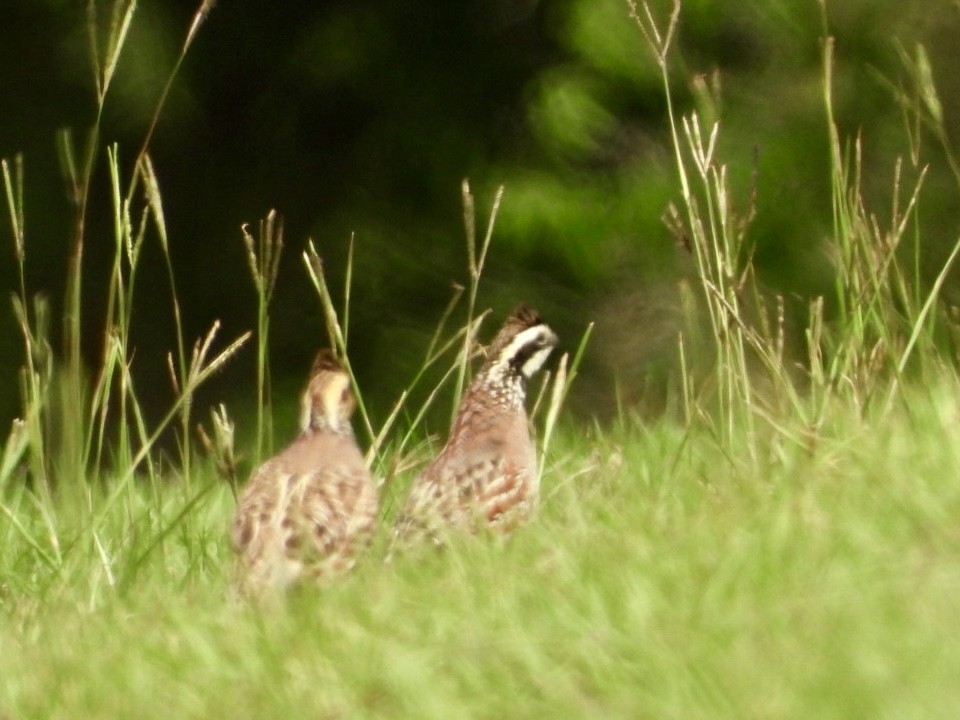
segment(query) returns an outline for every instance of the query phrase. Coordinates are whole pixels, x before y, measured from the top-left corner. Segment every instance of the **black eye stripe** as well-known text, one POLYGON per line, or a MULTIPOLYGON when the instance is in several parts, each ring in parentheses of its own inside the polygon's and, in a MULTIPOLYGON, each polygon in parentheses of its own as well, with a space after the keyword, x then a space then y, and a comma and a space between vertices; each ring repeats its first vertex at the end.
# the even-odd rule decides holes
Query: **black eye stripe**
POLYGON ((509 375, 528 377, 536 373, 546 360, 556 342, 556 337, 548 326, 541 324, 516 333, 508 340, 501 338, 497 342, 501 346, 495 349, 496 355, 488 358, 485 368, 485 372, 505 372, 509 375))
POLYGON ((526 362, 545 347, 546 343, 544 337, 538 337, 524 345, 517 350, 509 361, 512 366, 516 368, 522 368, 526 362))

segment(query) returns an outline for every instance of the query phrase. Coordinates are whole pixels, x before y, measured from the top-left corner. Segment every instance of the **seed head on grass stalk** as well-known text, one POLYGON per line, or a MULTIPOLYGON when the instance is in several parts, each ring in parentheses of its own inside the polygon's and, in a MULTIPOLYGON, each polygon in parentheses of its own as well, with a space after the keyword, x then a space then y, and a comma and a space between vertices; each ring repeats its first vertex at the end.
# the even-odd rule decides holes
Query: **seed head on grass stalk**
MULTIPOLYGON (((369 467, 375 462, 390 430, 404 407, 410 391, 434 359, 448 349, 450 345, 446 345, 422 367, 414 381, 401 394, 378 433, 374 429, 360 389, 357 384, 347 350, 348 337, 346 324, 349 317, 350 307, 353 249, 354 243, 352 235, 345 277, 343 323, 338 314, 327 283, 323 261, 312 239, 308 241, 307 247, 302 256, 306 270, 320 300, 330 347, 335 349, 350 377, 361 420, 370 440, 370 444, 365 460, 369 467)), ((431 342, 430 349, 435 346, 439 333, 439 329, 431 342)), ((386 483, 390 476, 388 472, 380 474, 386 483)), ((396 454, 400 453, 406 442, 402 442, 396 454)), ((461 291, 454 294, 459 297, 461 291)))
MULTIPOLYGON (((504 185, 498 187, 488 218, 487 228, 478 253, 476 245, 476 227, 475 204, 468 180, 464 179, 461 186, 465 235, 466 240, 469 278, 467 293, 467 327, 474 326, 473 322, 479 285, 493 233, 495 222, 504 192, 504 185)), ((468 370, 476 339, 474 333, 466 333, 464 337, 462 350, 460 355, 451 414, 451 423, 456 416, 462 394, 468 380, 468 370)))
MULTIPOLYGON (((648 4, 627 0, 631 16, 645 38, 660 72, 682 202, 670 206, 663 219, 684 248, 693 256, 699 288, 696 299, 685 284, 681 286, 681 304, 688 329, 680 340, 684 409, 689 433, 691 420, 701 421, 726 449, 744 432, 754 438, 757 418, 771 424, 776 414, 769 409, 775 406, 808 415, 808 408, 804 397, 797 387, 785 357, 785 304, 782 296, 769 303, 755 276, 753 261, 754 246, 747 242, 747 231, 756 214, 756 184, 743 211, 737 209, 730 192, 727 166, 717 160, 719 121, 703 125, 697 112, 678 118, 674 112, 668 60, 679 19, 681 3, 675 0, 668 20, 659 25, 648 4), (695 390, 689 363, 690 351, 697 346, 697 307, 702 307, 709 322, 712 360, 710 382, 695 390), (716 406, 716 418, 711 418, 700 399, 707 392, 716 406), (758 368, 764 372, 764 378, 754 377, 758 368)), ((752 443, 748 446, 751 463, 757 463, 763 449, 752 443)), ((717 98, 708 97, 708 117, 716 114, 717 98)), ((707 93, 706 84, 701 80, 699 93, 707 93)))
POLYGON ((260 221, 257 241, 252 237, 245 223, 241 228, 250 272, 257 294, 258 305, 257 312, 257 438, 254 462, 258 464, 262 460, 264 440, 268 448, 272 450, 273 440, 271 413, 272 397, 270 384, 271 378, 269 356, 269 309, 278 276, 283 247, 283 218, 272 208, 264 220, 260 221))
POLYGON ((905 129, 909 143, 912 163, 916 167, 920 166, 920 147, 924 128, 932 136, 939 146, 959 188, 960 184, 960 165, 953 148, 953 143, 944 123, 943 106, 933 78, 932 66, 925 46, 921 43, 916 44, 912 53, 896 40, 894 45, 912 87, 904 88, 900 82, 895 83, 875 70, 875 78, 888 90, 903 112, 905 129))
MULTIPOLYGON (((348 372, 362 422, 371 442, 376 436, 361 391, 357 383, 347 352, 347 336, 338 316, 325 275, 323 261, 317 251, 313 240, 309 238, 307 247, 302 256, 307 273, 319 297, 329 340, 330 347, 334 349, 348 372)), ((352 249, 348 257, 347 278, 352 278, 352 249)), ((350 293, 349 286, 345 292, 345 302, 349 303, 350 293)), ((344 317, 349 317, 349 304, 344 309, 344 317)))
MULTIPOLYGON (((86 2, 86 26, 90 64, 96 96, 96 114, 79 158, 69 130, 59 135, 59 155, 75 209, 73 240, 68 268, 64 318, 63 347, 67 359, 64 377, 63 426, 66 430, 62 442, 60 465, 82 475, 93 449, 88 440, 94 436, 93 428, 84 426, 87 419, 95 417, 97 412, 88 413, 88 395, 81 365, 82 271, 88 207, 95 161, 99 153, 100 124, 103 110, 135 17, 138 0, 113 0, 107 23, 101 23, 96 0, 86 2), (101 36, 101 27, 106 27, 105 36, 101 36)), ((130 270, 126 283, 121 270, 119 249, 116 254, 114 275, 109 285, 102 357, 104 367, 110 353, 119 348, 120 356, 112 368, 128 368, 130 302, 137 253, 149 214, 155 219, 170 277, 176 319, 180 385, 186 382, 187 362, 157 183, 148 156, 149 147, 170 90, 187 51, 213 7, 213 1, 203 0, 195 12, 180 53, 161 93, 140 146, 125 195, 120 193, 118 180, 120 175, 116 151, 110 155, 111 175, 113 181, 116 240, 125 243, 130 270), (147 206, 135 232, 129 220, 140 180, 146 184, 147 206)), ((183 467, 186 478, 190 476, 189 415, 181 417, 183 467)), ((131 386, 124 385, 119 398, 121 416, 126 413, 130 402, 135 403, 131 386)), ((112 376, 104 376, 101 370, 95 398, 104 399, 103 385, 113 382, 112 376)), ((120 456, 125 455, 127 419, 121 417, 120 456)), ((101 405, 99 413, 102 424, 108 410, 101 405)))
MULTIPOLYGON (((682 227, 682 236, 693 251, 702 291, 715 341, 715 372, 718 383, 717 394, 723 419, 723 436, 725 442, 735 435, 739 411, 749 408, 752 392, 747 372, 746 344, 741 332, 743 313, 738 295, 739 285, 746 276, 749 259, 745 262, 740 251, 741 234, 733 224, 726 184, 726 167, 717 165, 714 156, 719 126, 715 123, 705 142, 696 113, 677 121, 673 108, 668 58, 679 20, 681 2, 675 0, 665 30, 661 30, 646 1, 638 7, 634 0, 627 0, 631 15, 643 35, 660 70, 662 87, 666 101, 675 162, 682 192, 683 210, 670 216, 672 225, 682 227)), ((750 413, 746 412, 746 422, 751 423, 750 413)))
MULTIPOLYGON (((188 368, 181 310, 179 301, 175 276, 159 183, 150 155, 144 151, 137 161, 136 176, 142 178, 145 202, 150 212, 160 245, 166 268, 175 327, 176 355, 180 384, 185 382, 188 368)), ((180 426, 181 462, 183 475, 189 481, 191 477, 191 468, 190 419, 189 408, 185 408, 180 418, 180 426)))
MULTIPOLYGON (((920 231, 918 215, 919 196, 928 168, 919 164, 920 127, 925 127, 940 144, 955 176, 960 177, 952 150, 944 141, 941 106, 924 49, 918 45, 914 61, 901 48, 901 57, 915 87, 910 93, 885 81, 904 111, 907 137, 916 174, 912 189, 903 201, 903 162, 898 160, 893 173, 892 208, 888 229, 867 208, 861 192, 862 162, 860 137, 842 146, 833 106, 834 38, 827 36, 822 49, 823 99, 829 135, 833 223, 831 248, 837 269, 835 291, 838 309, 836 324, 821 335, 830 360, 821 370, 827 393, 849 394, 862 412, 873 398, 887 392, 883 410, 890 411, 894 397, 900 397, 904 373, 912 357, 920 373, 937 372, 937 340, 941 314, 934 311, 939 301, 942 285, 960 250, 958 239, 928 292, 920 270, 920 231), (912 267, 902 262, 903 253, 897 251, 904 239, 912 236, 912 267), (915 113, 916 123, 911 127, 909 114, 915 113)), ((821 6, 825 36, 827 31, 826 7, 821 6)))
POLYGON ((12 173, 10 164, 6 158, 0 162, 18 272, 19 289, 12 299, 14 315, 20 328, 23 344, 25 365, 21 381, 21 397, 25 435, 28 441, 31 469, 42 494, 49 493, 48 461, 46 450, 44 418, 49 406, 49 393, 53 372, 53 358, 49 342, 49 302, 39 294, 31 303, 27 293, 25 275, 26 256, 23 194, 24 172, 23 156, 18 154, 14 159, 12 173), (33 309, 32 318, 30 312, 31 304, 33 309))
POLYGON ((185 384, 179 385, 172 355, 168 354, 168 366, 177 397, 146 442, 142 445, 111 491, 88 527, 93 533, 101 526, 117 501, 124 493, 129 492, 133 477, 141 463, 148 458, 155 444, 174 418, 178 416, 184 405, 192 403, 195 393, 210 377, 221 369, 248 341, 252 333, 247 331, 233 341, 211 359, 208 359, 221 323, 216 320, 204 338, 197 340, 194 345, 185 384))
POLYGON ((214 459, 216 470, 219 477, 229 483, 235 502, 238 496, 238 470, 239 458, 235 451, 235 424, 228 414, 225 405, 221 404, 215 409, 211 409, 211 423, 213 430, 213 438, 207 433, 202 424, 198 423, 197 432, 205 449, 214 459))
MULTIPOLYGON (((99 147, 101 117, 111 83, 127 40, 137 4, 135 0, 118 0, 113 3, 108 35, 102 47, 99 36, 96 0, 88 0, 86 25, 91 66, 96 92, 96 114, 78 163, 70 131, 63 131, 58 136, 59 157, 70 188, 70 198, 74 204, 73 237, 67 272, 63 320, 63 349, 66 356, 66 370, 63 381, 64 395, 62 424, 66 430, 62 441, 61 464, 79 477, 90 449, 83 444, 87 402, 85 382, 82 372, 82 272, 88 208, 92 178, 99 147)), ((113 308, 108 304, 107 318, 113 319, 113 308)))
POLYGON ((80 444, 82 451, 80 469, 89 468, 92 455, 94 473, 99 475, 104 446, 103 433, 115 405, 119 410, 118 435, 114 453, 118 464, 122 465, 130 461, 132 442, 128 417, 132 415, 136 423, 137 439, 142 444, 146 435, 134 389, 133 381, 128 371, 132 362, 130 332, 135 287, 141 250, 145 241, 147 227, 152 210, 150 203, 145 203, 140 210, 140 217, 135 225, 132 219, 135 205, 132 198, 121 196, 121 174, 118 146, 114 145, 107 148, 113 216, 114 249, 112 267, 107 284, 108 292, 104 336, 99 368, 89 401, 88 423, 80 444), (111 386, 116 382, 119 387, 114 403, 111 402, 111 386), (99 437, 95 448, 93 438, 99 425, 99 437))
MULTIPOLYGON (((149 126, 138 154, 138 159, 147 153, 154 133, 169 93, 190 48, 203 24, 208 18, 215 4, 215 0, 202 0, 193 15, 190 27, 187 32, 180 52, 159 98, 149 126)), ((129 194, 134 193, 132 185, 129 194)), ((130 3, 135 6, 135 1, 130 3)))
POLYGON ((15 255, 20 273, 20 284, 21 294, 25 293, 24 267, 25 263, 25 237, 23 205, 23 181, 24 177, 23 158, 22 154, 17 154, 14 159, 14 171, 11 175, 10 164, 5 157, 1 162, 6 200, 13 238, 15 255))
MULTIPOLYGON (((178 57, 159 98, 136 160, 137 172, 133 173, 127 195, 128 201, 133 197, 138 181, 143 179, 148 204, 152 211, 165 260, 170 285, 177 335, 177 356, 181 382, 185 384, 188 371, 183 330, 175 280, 157 179, 149 155, 150 144, 170 91, 188 51, 201 27, 209 16, 215 4, 215 0, 202 0, 195 11, 178 57)), ((189 483, 191 475, 190 415, 189 405, 185 405, 181 420, 181 458, 183 474, 189 483)))

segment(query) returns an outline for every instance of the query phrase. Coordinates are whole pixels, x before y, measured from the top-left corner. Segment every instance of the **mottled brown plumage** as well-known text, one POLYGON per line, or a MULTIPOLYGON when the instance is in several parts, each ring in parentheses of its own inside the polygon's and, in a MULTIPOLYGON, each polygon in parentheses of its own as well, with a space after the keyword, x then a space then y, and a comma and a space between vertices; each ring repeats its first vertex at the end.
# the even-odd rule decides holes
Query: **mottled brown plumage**
POLYGON ((302 399, 301 434, 289 446, 255 470, 239 501, 232 529, 232 544, 239 557, 241 587, 252 595, 271 589, 281 589, 299 580, 329 581, 351 568, 372 539, 378 508, 376 488, 352 433, 350 420, 355 404, 347 374, 331 351, 319 352, 302 399))
POLYGON ((538 371, 557 342, 557 337, 534 310, 520 305, 508 318, 489 346, 486 361, 463 397, 447 443, 438 455, 415 480, 394 530, 394 547, 401 548, 425 537, 439 544, 444 533, 451 529, 471 531, 486 528, 504 533, 528 519, 536 510, 539 496, 537 461, 525 406, 527 380, 538 371))

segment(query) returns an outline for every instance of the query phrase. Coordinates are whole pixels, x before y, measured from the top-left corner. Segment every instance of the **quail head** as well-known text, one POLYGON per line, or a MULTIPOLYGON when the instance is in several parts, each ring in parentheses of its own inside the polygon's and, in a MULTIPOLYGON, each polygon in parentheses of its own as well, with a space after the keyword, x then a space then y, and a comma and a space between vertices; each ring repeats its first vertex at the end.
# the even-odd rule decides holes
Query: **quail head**
POLYGON ((542 366, 559 339, 535 310, 522 304, 512 312, 489 346, 484 364, 466 391, 458 409, 448 441, 438 455, 415 480, 394 529, 394 548, 401 548, 425 537, 440 545, 444 533, 452 529, 471 531, 487 528, 499 532, 507 532, 530 517, 536 509, 539 495, 539 477, 534 443, 531 437, 525 402, 527 382, 542 366))
POLYGON ((261 465, 254 473, 240 497, 232 528, 232 545, 239 557, 240 584, 244 591, 254 595, 307 580, 327 582, 351 568, 372 539, 378 512, 377 490, 355 440, 350 422, 355 405, 348 374, 331 350, 322 350, 316 357, 301 404, 300 435, 281 452, 261 465))

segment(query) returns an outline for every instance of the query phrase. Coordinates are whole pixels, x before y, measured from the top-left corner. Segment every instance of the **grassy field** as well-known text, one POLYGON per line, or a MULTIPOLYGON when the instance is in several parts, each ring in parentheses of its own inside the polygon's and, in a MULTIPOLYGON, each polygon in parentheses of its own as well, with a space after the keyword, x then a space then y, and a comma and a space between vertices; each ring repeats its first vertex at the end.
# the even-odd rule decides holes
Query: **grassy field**
MULTIPOLYGON (((383 537, 356 573, 328 590, 305 588, 260 607, 235 597, 227 529, 233 510, 233 426, 223 410, 211 420, 193 408, 194 391, 238 351, 256 352, 254 442, 236 449, 255 459, 270 447, 269 330, 283 226, 273 214, 245 238, 258 305, 254 334, 221 341, 216 326, 193 345, 183 335, 159 189, 148 153, 150 132, 133 167, 124 168, 115 147, 106 151, 116 220, 116 262, 108 283, 102 363, 89 378, 80 362, 82 242, 71 259, 62 360, 52 360, 49 309, 26 288, 22 160, 3 161, 3 183, 22 284, 13 302, 24 348, 23 411, 0 454, 0 718, 492 718, 515 717, 953 719, 960 711, 960 383, 957 323, 939 296, 960 244, 933 278, 919 274, 920 228, 914 212, 923 174, 912 188, 897 167, 891 210, 880 223, 860 198, 860 149, 838 137, 831 111, 832 44, 825 41, 823 89, 834 229, 824 242, 838 272, 835 297, 811 299, 808 317, 784 319, 784 303, 755 283, 745 219, 736 218, 711 130, 674 113, 668 66, 671 22, 659 27, 643 5, 634 14, 663 73, 678 173, 677 202, 668 223, 695 259, 696 282, 681 284, 678 309, 689 323, 678 344, 678 371, 664 414, 652 420, 626 407, 608 427, 558 417, 564 393, 549 393, 537 420, 547 447, 540 518, 508 539, 462 538, 441 553, 413 554, 383 565, 383 537), (170 273, 171 310, 178 324, 168 363, 178 397, 160 422, 149 426, 138 405, 129 320, 141 246, 158 240, 170 273), (192 441, 197 420, 207 424, 212 456, 192 441), (160 454, 157 440, 175 434, 180 457, 160 454), (785 326, 804 328, 788 342, 785 326)), ((464 384, 480 307, 478 292, 499 197, 482 236, 473 221, 473 198, 464 186, 468 271, 466 326, 448 331, 444 314, 423 365, 441 367, 455 394, 464 384)), ((412 440, 423 435, 422 412, 401 393, 397 413, 376 429, 360 405, 358 436, 372 439, 374 469, 402 468, 384 492, 385 528, 409 477, 412 440)), ((328 322, 331 344, 347 354, 349 303, 336 310, 313 245, 303 257, 328 322)), ((129 10, 95 66, 101 107, 133 12, 129 10)), ((66 140, 62 149, 82 214, 94 173, 66 140)), ((184 54, 213 4, 203 2, 184 42, 184 54)), ((557 379, 574 378, 587 335, 557 379)), ((921 87, 931 123, 937 91, 921 87)))
MULTIPOLYGON (((58 578, 34 561, 35 554, 6 525, 0 545, 4 582, 0 620, 0 704, 11 718, 397 717, 952 718, 960 706, 960 616, 957 597, 960 590, 960 396, 956 383, 945 384, 883 417, 859 418, 839 407, 816 433, 795 427, 804 444, 774 432, 755 440, 764 453, 754 460, 746 443, 721 451, 712 439, 666 423, 559 435, 546 474, 542 518, 504 544, 489 540, 465 541, 440 556, 406 557, 384 567, 377 551, 354 577, 324 592, 303 591, 279 605, 257 608, 234 599, 229 588, 230 555, 225 534, 234 501, 219 482, 120 593, 107 582, 107 558, 128 557, 142 539, 103 531, 103 549, 90 548, 58 578)), ((183 504, 178 488, 165 488, 158 499, 145 497, 132 528, 151 526, 150 515, 174 514, 183 504)))

